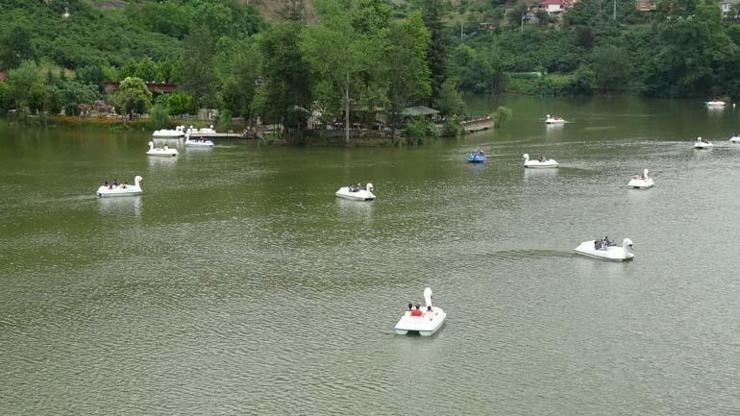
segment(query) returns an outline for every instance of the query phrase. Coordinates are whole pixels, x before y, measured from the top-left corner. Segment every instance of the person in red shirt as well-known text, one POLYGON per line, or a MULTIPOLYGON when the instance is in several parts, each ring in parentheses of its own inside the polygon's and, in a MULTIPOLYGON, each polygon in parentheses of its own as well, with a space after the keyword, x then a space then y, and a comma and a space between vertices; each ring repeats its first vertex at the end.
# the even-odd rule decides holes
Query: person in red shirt
POLYGON ((410 315, 414 317, 420 317, 423 315, 419 304, 417 304, 415 308, 412 310, 411 311, 410 315))

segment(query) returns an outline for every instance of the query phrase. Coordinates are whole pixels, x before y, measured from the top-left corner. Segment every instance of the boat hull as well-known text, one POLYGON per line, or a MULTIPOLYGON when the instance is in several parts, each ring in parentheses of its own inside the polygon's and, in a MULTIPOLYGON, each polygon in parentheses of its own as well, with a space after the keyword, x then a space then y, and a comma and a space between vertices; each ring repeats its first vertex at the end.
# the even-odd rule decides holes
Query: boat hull
POLYGON ((650 188, 654 186, 654 182, 651 177, 650 179, 646 180, 637 179, 633 179, 628 183, 628 187, 636 189, 646 189, 650 188))
POLYGON ((446 314, 440 307, 433 307, 433 313, 426 313, 420 317, 412 317, 409 312, 405 313, 398 322, 394 328, 395 333, 400 335, 415 334, 417 333, 421 336, 432 336, 443 326, 446 319, 446 314))
POLYGON ((363 189, 356 191, 350 191, 348 187, 342 187, 334 194, 338 197, 345 199, 356 201, 372 201, 376 199, 375 195, 371 192, 363 189))
POLYGON ((132 187, 124 189, 119 188, 111 190, 105 187, 100 187, 96 193, 97 196, 101 198, 115 197, 119 197, 134 196, 140 195, 144 192, 139 188, 132 187))
POLYGON ((532 161, 530 161, 524 164, 524 168, 537 169, 558 168, 559 164, 558 163, 554 161, 540 162, 532 161))
POLYGON ((629 261, 634 258, 634 254, 625 251, 623 247, 617 246, 611 246, 605 250, 597 250, 594 246, 594 240, 584 242, 574 249, 575 252, 580 255, 601 260, 617 262, 629 261))
POLYGON ((174 152, 168 151, 158 151, 154 150, 156 151, 147 151, 146 155, 150 156, 159 157, 174 157, 178 154, 176 150, 174 152))
POLYGON ((208 141, 202 142, 185 141, 184 145, 187 147, 202 148, 209 148, 214 146, 213 142, 209 140, 208 141))

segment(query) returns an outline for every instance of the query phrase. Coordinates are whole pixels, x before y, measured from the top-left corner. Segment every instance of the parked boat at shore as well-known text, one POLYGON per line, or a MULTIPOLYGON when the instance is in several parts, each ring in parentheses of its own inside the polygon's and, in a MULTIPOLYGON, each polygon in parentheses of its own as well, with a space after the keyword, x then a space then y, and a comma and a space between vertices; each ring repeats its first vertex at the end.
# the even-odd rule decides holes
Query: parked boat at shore
POLYGON ((163 129, 154 131, 152 135, 154 139, 155 138, 180 138, 185 136, 184 126, 177 126, 175 130, 167 129, 163 129))

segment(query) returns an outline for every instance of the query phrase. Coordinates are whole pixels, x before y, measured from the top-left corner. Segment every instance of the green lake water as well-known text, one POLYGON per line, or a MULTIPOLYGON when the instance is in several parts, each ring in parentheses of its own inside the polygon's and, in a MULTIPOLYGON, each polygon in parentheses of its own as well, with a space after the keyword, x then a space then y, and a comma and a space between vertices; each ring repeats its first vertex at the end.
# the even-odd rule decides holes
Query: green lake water
MULTIPOLYGON (((509 97, 503 103, 513 109, 514 118, 500 129, 414 148, 323 148, 263 147, 239 141, 218 141, 213 149, 180 148, 177 159, 147 158, 148 133, 0 126, 0 415, 340 414, 371 415, 429 414, 534 415, 736 415, 740 413, 740 147, 726 140, 740 129, 740 108, 709 112, 700 102, 609 98, 564 100, 509 97), (391 330, 408 302, 420 301, 425 286, 433 287, 436 304, 447 311, 447 325, 431 338, 396 336, 391 330), (581 241, 605 236, 634 240, 635 261, 623 264, 601 262, 572 254, 581 241), (107 200, 94 197, 102 180, 132 181, 136 174, 144 177, 142 196, 107 200), (377 200, 366 204, 335 199, 338 186, 369 181, 375 185, 377 200), (559 170, 524 171, 521 154, 550 156, 561 163, 559 170), (645 167, 650 169, 657 186, 645 191, 627 189, 626 182, 645 167), (486 165, 464 164, 465 153, 480 148, 489 155, 486 165), (691 140, 699 134, 716 142, 713 151, 693 151, 691 140), (573 123, 549 128, 544 125, 545 113, 561 115, 573 123)), ((478 100, 470 108, 480 113, 501 103, 478 100)))

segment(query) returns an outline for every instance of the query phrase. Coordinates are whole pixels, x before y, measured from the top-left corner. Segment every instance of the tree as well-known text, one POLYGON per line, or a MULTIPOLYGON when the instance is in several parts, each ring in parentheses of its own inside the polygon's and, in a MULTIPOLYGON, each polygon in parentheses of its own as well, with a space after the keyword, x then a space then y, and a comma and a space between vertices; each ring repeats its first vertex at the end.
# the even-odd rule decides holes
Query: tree
POLYGON ((388 73, 389 82, 388 89, 390 108, 389 112, 391 124, 394 129, 399 126, 402 119, 399 114, 412 100, 423 100, 429 98, 431 94, 431 73, 426 58, 431 38, 423 23, 422 17, 419 12, 414 12, 404 20, 393 25, 390 32, 390 40, 385 63, 388 73))
POLYGON ((512 118, 512 111, 510 108, 503 106, 499 106, 496 110, 492 115, 494 122, 494 126, 497 127, 503 126, 504 123, 512 118))
POLYGON ((456 82, 452 79, 447 79, 442 86, 439 99, 436 101, 436 105, 442 116, 459 116, 463 114, 465 110, 465 104, 461 94, 457 89, 456 82))
POLYGON ((351 91, 367 88, 371 82, 380 78, 380 74, 376 73, 382 52, 386 49, 386 41, 382 33, 364 33, 356 29, 352 24, 353 5, 338 1, 316 0, 316 8, 322 20, 305 28, 301 41, 301 49, 313 72, 319 78, 318 87, 321 93, 341 92, 345 118, 345 141, 349 142, 351 91))
POLYGON ((658 32, 656 53, 651 54, 646 76, 647 92, 656 95, 682 96, 722 92, 736 78, 737 70, 733 62, 738 53, 738 46, 731 41, 724 30, 720 30, 721 24, 721 11, 716 3, 709 0, 666 0, 660 4, 659 12, 666 16, 657 27, 658 32))
POLYGON ((201 107, 213 104, 217 78, 214 69, 214 57, 213 50, 215 43, 211 34, 208 28, 204 26, 198 26, 191 30, 190 34, 184 40, 185 46, 185 50, 183 58, 182 77, 182 82, 184 89, 192 93, 196 105, 201 107))
POLYGON ((32 33, 29 28, 29 25, 18 23, 7 28, 0 36, 0 69, 13 69, 19 66, 23 60, 34 59, 34 50, 32 42, 32 33))
POLYGON ((152 94, 147 88, 143 80, 135 77, 128 77, 120 83, 118 91, 114 94, 114 101, 118 109, 120 114, 124 115, 124 123, 135 113, 144 113, 151 106, 152 94))
MULTIPOLYGON (((288 128, 302 128, 305 121, 301 122, 301 117, 292 117, 295 107, 309 108, 311 104, 311 88, 310 69, 307 64, 300 46, 303 24, 295 20, 275 24, 268 30, 260 34, 258 45, 262 67, 262 75, 259 86, 261 97, 259 112, 263 120, 268 123, 279 123, 288 128)), ((254 85, 255 68, 242 67, 243 71, 241 83, 245 84, 250 82, 254 85)))
POLYGON ((152 129, 156 130, 164 128, 169 125, 169 114, 165 106, 158 104, 154 104, 149 111, 149 124, 152 129))
POLYGON ((34 61, 23 61, 16 69, 8 71, 6 81, 8 88, 8 95, 20 110, 34 111, 42 108, 46 92, 46 86, 42 71, 34 61))
POLYGON ((627 53, 623 49, 610 45, 596 47, 591 53, 592 67, 594 74, 594 80, 596 88, 604 92, 624 91, 628 89, 631 79, 631 62, 627 53))
POLYGON ((98 97, 98 88, 97 86, 85 83, 75 80, 67 80, 60 83, 59 89, 61 104, 65 110, 65 113, 69 115, 75 115, 79 114, 79 108, 80 104, 92 104, 98 97))
POLYGON ((446 3, 445 0, 428 0, 424 2, 423 17, 424 22, 427 29, 431 35, 430 47, 427 53, 427 60, 429 64, 431 75, 432 94, 431 95, 432 102, 440 98, 442 86, 448 76, 447 59, 450 40, 446 29, 444 25, 443 19, 445 12, 444 7, 446 3))

